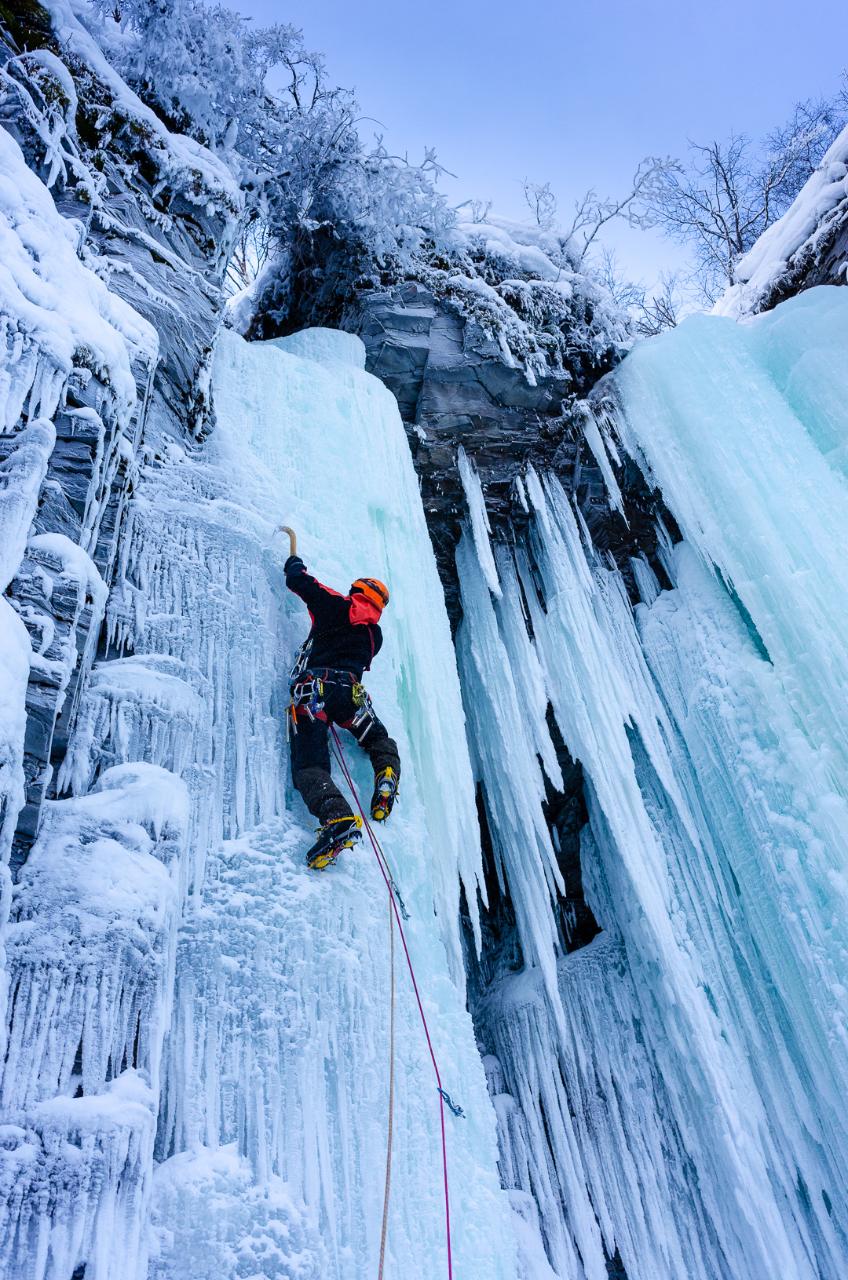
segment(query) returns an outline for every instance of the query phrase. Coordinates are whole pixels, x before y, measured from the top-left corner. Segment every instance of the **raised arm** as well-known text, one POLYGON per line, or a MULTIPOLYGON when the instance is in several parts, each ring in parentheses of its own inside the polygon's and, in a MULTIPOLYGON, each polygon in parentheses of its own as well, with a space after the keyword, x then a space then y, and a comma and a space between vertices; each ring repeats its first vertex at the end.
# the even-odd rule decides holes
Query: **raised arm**
POLYGON ((335 621, 347 615, 348 603, 341 594, 325 586, 308 573, 301 558, 293 553, 286 561, 284 567, 286 586, 305 602, 315 622, 335 621))

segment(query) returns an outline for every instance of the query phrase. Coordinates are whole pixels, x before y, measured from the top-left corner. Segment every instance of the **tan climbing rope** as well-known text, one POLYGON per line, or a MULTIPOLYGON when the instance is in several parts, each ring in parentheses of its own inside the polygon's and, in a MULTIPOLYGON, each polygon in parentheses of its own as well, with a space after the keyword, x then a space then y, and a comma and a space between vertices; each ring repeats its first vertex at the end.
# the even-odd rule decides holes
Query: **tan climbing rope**
POLYGON ((394 952, 394 911, 390 892, 388 905, 390 934, 390 1016, 389 1039, 389 1083, 387 1140, 384 1197, 378 1279, 383 1280, 391 1185, 393 1132, 394 1083, 395 1047, 395 975, 394 952))

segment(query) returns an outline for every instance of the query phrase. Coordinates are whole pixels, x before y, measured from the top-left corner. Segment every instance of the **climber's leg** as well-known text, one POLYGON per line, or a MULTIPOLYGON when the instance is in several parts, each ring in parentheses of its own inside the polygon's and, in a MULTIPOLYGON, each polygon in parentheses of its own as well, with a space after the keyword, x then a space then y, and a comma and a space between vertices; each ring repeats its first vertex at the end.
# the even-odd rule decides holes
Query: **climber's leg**
POLYGON ((400 759, 396 742, 389 734, 384 724, 374 715, 370 725, 360 737, 353 730, 358 742, 369 758, 376 777, 389 766, 399 778, 400 774, 400 759))
POLYGON ((323 825, 342 817, 351 816, 351 808, 331 778, 328 736, 329 731, 326 719, 318 717, 311 719, 303 706, 297 712, 297 732, 291 734, 292 780, 310 812, 323 825))
POLYGON ((396 797, 400 776, 400 760, 397 745, 375 713, 369 699, 367 706, 367 713, 353 716, 343 726, 351 732, 368 756, 374 771, 375 785, 370 807, 372 820, 383 821, 390 815, 396 797))

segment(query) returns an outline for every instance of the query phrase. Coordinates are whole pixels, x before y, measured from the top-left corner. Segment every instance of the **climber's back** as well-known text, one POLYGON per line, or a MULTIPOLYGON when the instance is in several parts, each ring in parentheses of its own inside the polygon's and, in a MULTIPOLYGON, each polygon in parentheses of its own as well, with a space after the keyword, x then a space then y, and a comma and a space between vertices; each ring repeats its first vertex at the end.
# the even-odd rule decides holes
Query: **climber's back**
POLYGON ((312 670, 326 669, 349 672, 359 681, 381 648, 383 640, 379 619, 389 597, 388 590, 378 579, 358 578, 351 586, 349 595, 345 595, 325 586, 308 573, 301 558, 293 554, 286 560, 284 568, 287 587, 302 599, 308 608, 312 625, 306 644, 308 667, 312 670))

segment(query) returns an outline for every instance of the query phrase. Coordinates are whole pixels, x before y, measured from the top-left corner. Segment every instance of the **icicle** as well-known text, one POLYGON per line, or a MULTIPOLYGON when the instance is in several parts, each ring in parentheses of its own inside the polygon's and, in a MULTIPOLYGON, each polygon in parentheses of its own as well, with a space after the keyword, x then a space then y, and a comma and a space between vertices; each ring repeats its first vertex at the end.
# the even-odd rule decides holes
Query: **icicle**
POLYGON ((501 589, 490 541, 491 530, 480 480, 476 470, 466 455, 464 448, 460 446, 457 455, 457 463, 468 506, 475 548, 489 589, 497 599, 501 597, 501 589))

